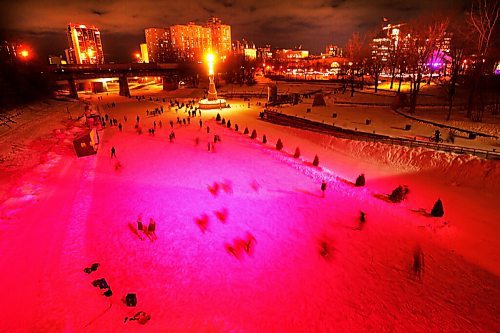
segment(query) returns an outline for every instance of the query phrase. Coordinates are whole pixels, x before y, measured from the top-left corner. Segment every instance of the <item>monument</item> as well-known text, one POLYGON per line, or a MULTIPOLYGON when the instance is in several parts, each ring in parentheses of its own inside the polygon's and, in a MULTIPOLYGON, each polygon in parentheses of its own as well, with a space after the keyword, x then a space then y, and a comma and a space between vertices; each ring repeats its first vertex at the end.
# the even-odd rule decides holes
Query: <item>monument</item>
POLYGON ((214 55, 211 53, 206 56, 208 65, 209 85, 208 93, 208 97, 199 101, 199 109, 221 109, 227 107, 225 99, 218 98, 216 89, 214 81, 214 65, 215 59, 214 55))

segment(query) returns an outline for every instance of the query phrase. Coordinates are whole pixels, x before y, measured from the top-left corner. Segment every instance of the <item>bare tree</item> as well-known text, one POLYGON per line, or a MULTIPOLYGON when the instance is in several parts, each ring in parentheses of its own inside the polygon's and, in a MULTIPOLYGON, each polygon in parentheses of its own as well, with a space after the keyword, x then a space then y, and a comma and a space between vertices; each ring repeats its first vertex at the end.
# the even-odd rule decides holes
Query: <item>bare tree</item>
POLYGON ((354 86, 355 76, 360 70, 363 61, 361 53, 362 46, 362 42, 358 33, 353 33, 351 37, 347 42, 346 49, 347 57, 351 60, 349 64, 349 68, 351 87, 351 97, 355 96, 354 95, 354 86))
POLYGON ((489 54, 491 47, 491 43, 494 39, 495 27, 498 21, 500 6, 499 2, 495 0, 473 0, 470 11, 468 14, 467 21, 471 29, 476 46, 476 57, 473 66, 473 70, 471 78, 471 84, 468 102, 467 116, 477 121, 481 121, 484 111, 484 105, 482 91, 480 83, 484 70, 485 63, 489 60, 489 54), (479 101, 475 102, 476 98, 479 101))
POLYGON ((417 100, 420 90, 423 76, 428 67, 428 62, 433 52, 437 49, 437 45, 444 36, 448 22, 445 20, 426 24, 421 22, 415 23, 410 26, 408 41, 408 67, 411 81, 410 84, 410 113, 415 113, 416 110, 417 100))

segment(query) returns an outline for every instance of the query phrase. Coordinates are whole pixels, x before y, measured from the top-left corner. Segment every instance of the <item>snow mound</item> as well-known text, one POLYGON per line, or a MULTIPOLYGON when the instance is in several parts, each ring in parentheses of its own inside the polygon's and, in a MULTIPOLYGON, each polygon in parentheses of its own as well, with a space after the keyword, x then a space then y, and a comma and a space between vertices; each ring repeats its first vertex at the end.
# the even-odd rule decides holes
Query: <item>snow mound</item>
POLYGON ((342 146, 348 151, 363 158, 367 158, 383 162, 400 168, 421 171, 430 171, 438 173, 441 176, 445 176, 449 181, 469 186, 487 187, 494 189, 500 188, 500 169, 498 161, 482 159, 471 155, 460 155, 423 148, 413 148, 402 146, 373 142, 356 141, 334 138, 332 138, 327 146, 338 148, 342 146))

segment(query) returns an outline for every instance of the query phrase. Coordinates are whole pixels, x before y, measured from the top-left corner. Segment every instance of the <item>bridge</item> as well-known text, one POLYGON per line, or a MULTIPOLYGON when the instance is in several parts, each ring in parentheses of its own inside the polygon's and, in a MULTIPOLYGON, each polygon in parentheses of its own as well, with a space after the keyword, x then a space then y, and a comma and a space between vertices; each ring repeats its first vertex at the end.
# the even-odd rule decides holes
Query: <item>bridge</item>
POLYGON ((78 92, 75 80, 86 80, 104 78, 118 78, 119 84, 119 95, 129 97, 130 93, 128 82, 128 77, 162 77, 163 81, 163 90, 169 90, 178 81, 180 76, 185 75, 187 71, 199 68, 202 65, 196 64, 187 65, 175 63, 130 63, 126 64, 103 64, 83 65, 79 64, 57 65, 50 65, 45 72, 52 76, 55 81, 68 81, 69 86, 70 96, 74 98, 78 98, 78 92))

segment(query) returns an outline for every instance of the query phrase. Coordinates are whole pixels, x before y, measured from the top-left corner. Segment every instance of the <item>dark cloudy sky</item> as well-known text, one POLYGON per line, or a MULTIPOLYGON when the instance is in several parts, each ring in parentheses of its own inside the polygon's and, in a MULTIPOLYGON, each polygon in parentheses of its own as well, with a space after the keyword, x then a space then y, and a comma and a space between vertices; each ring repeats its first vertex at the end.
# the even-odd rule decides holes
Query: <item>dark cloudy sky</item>
POLYGON ((9 35, 21 38, 32 44, 36 52, 44 57, 48 54, 61 54, 66 46, 65 28, 68 22, 97 25, 101 30, 105 54, 107 61, 128 61, 144 38, 144 27, 162 27, 192 21, 203 23, 212 15, 220 17, 223 21, 232 26, 233 39, 245 38, 254 41, 258 46, 269 42, 273 47, 291 47, 299 45, 314 52, 322 51, 325 45, 332 42, 343 45, 354 30, 362 33, 375 28, 385 16, 394 22, 416 18, 425 13, 437 14, 464 10, 468 0, 212 0, 137 0, 133 1, 103 0, 0 0, 1 29, 10 31, 9 35))

